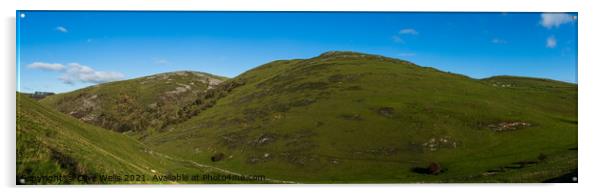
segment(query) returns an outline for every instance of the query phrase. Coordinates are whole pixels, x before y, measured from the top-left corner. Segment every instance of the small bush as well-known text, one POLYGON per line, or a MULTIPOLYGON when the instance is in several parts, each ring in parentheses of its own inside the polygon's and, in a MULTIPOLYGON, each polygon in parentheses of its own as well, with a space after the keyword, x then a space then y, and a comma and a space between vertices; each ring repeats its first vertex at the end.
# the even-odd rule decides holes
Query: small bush
POLYGON ((223 160, 225 156, 224 153, 218 153, 216 154, 211 157, 211 161, 213 162, 217 162, 223 160))
POLYGON ((545 161, 547 159, 547 155, 543 153, 540 153, 537 158, 540 162, 543 161, 545 161))
POLYGON ((423 174, 433 175, 437 175, 443 172, 444 172, 444 170, 439 163, 435 162, 433 162, 429 164, 428 167, 416 167, 412 168, 412 171, 416 173, 423 174))
POLYGON ((429 174, 431 174, 435 175, 441 173, 442 169, 440 164, 435 162, 431 162, 433 163, 430 163, 429 168, 428 166, 429 174))

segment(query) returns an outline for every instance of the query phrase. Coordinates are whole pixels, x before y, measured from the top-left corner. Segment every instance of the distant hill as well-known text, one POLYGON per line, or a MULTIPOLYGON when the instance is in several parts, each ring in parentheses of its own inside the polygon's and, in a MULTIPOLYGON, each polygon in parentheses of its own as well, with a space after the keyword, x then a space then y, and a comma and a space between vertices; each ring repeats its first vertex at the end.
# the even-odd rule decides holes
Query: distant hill
MULTIPOLYGON (((257 67, 221 84, 223 90, 216 102, 185 122, 167 126, 166 131, 144 138, 143 142, 160 150, 203 163, 243 172, 257 172, 280 179, 304 182, 538 182, 570 172, 576 168, 577 150, 577 85, 549 80, 515 77, 496 77, 480 80, 416 65, 406 61, 361 53, 333 51, 310 59, 280 60, 257 67), (215 161, 216 156, 226 158, 215 161)), ((200 96, 196 102, 202 102, 206 97, 200 96)))
POLYGON ((133 79, 102 84, 89 87, 71 92, 54 95, 41 100, 42 103, 49 105, 64 113, 68 114, 86 122, 119 132, 134 132, 144 134, 151 133, 168 125, 185 120, 191 116, 180 110, 185 106, 189 105, 201 94, 217 86, 228 78, 200 72, 182 71, 159 74, 133 79))
POLYGON ((20 94, 26 95, 34 99, 39 100, 44 98, 48 96, 54 95, 56 93, 50 92, 44 92, 36 91, 33 93, 22 93, 20 94))

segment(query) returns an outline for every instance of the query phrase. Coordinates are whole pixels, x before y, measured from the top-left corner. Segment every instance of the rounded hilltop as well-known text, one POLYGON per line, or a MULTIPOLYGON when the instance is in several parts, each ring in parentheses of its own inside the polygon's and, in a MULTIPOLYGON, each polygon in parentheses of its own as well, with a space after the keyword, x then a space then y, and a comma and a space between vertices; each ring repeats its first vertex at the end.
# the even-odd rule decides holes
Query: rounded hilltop
POLYGON ((408 63, 413 65, 417 65, 413 63, 408 61, 395 58, 388 57, 380 55, 364 53, 360 52, 352 51, 338 51, 334 50, 336 51, 328 51, 323 53, 313 58, 309 58, 312 59, 319 59, 324 61, 326 60, 337 59, 341 58, 342 59, 348 58, 349 59, 363 59, 367 60, 388 61, 402 63, 408 63))
POLYGON ((209 77, 223 79, 227 79, 227 77, 220 76, 204 72, 187 70, 179 70, 181 71, 176 71, 160 73, 148 76, 144 76, 143 78, 155 77, 170 76, 192 76, 205 77, 209 77))
POLYGON ((175 71, 131 79, 107 83, 66 93, 58 94, 44 98, 41 102, 56 108, 61 112, 68 114, 85 122, 120 132, 136 132, 143 136, 173 123, 182 121, 190 117, 189 112, 181 111, 184 107, 190 105, 197 100, 198 95, 215 88, 229 78, 196 71, 175 71))
POLYGON ((322 57, 366 57, 370 56, 375 57, 375 56, 382 57, 384 56, 370 54, 352 51, 338 51, 334 50, 336 51, 328 51, 323 53, 318 56, 317 57, 317 58, 322 57))

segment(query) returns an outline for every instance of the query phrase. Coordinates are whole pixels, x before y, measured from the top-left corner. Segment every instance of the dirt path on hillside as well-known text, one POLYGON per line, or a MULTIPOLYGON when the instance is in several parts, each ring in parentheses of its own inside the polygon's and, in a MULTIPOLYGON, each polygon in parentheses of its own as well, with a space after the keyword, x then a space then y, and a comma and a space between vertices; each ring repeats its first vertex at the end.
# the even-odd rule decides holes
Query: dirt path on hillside
MULTIPOLYGON (((196 166, 201 168, 210 169, 224 173, 228 174, 233 175, 248 177, 248 175, 246 175, 228 170, 212 166, 199 163, 191 160, 187 160, 175 158, 169 156, 164 154, 158 153, 153 151, 153 153, 158 155, 162 157, 173 161, 186 162, 190 163, 196 166)), ((297 182, 280 180, 268 178, 266 176, 265 180, 276 183, 291 184, 297 184, 297 182)))

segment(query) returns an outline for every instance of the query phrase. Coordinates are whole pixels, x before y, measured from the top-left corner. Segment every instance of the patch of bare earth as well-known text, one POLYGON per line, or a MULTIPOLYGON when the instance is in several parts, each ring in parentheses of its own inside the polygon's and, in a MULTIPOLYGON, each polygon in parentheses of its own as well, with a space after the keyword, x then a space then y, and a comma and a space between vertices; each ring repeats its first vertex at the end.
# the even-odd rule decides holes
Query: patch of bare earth
POLYGON ((496 132, 501 132, 518 130, 524 128, 532 126, 532 124, 527 122, 514 121, 512 122, 501 122, 493 124, 488 125, 488 128, 496 132))

